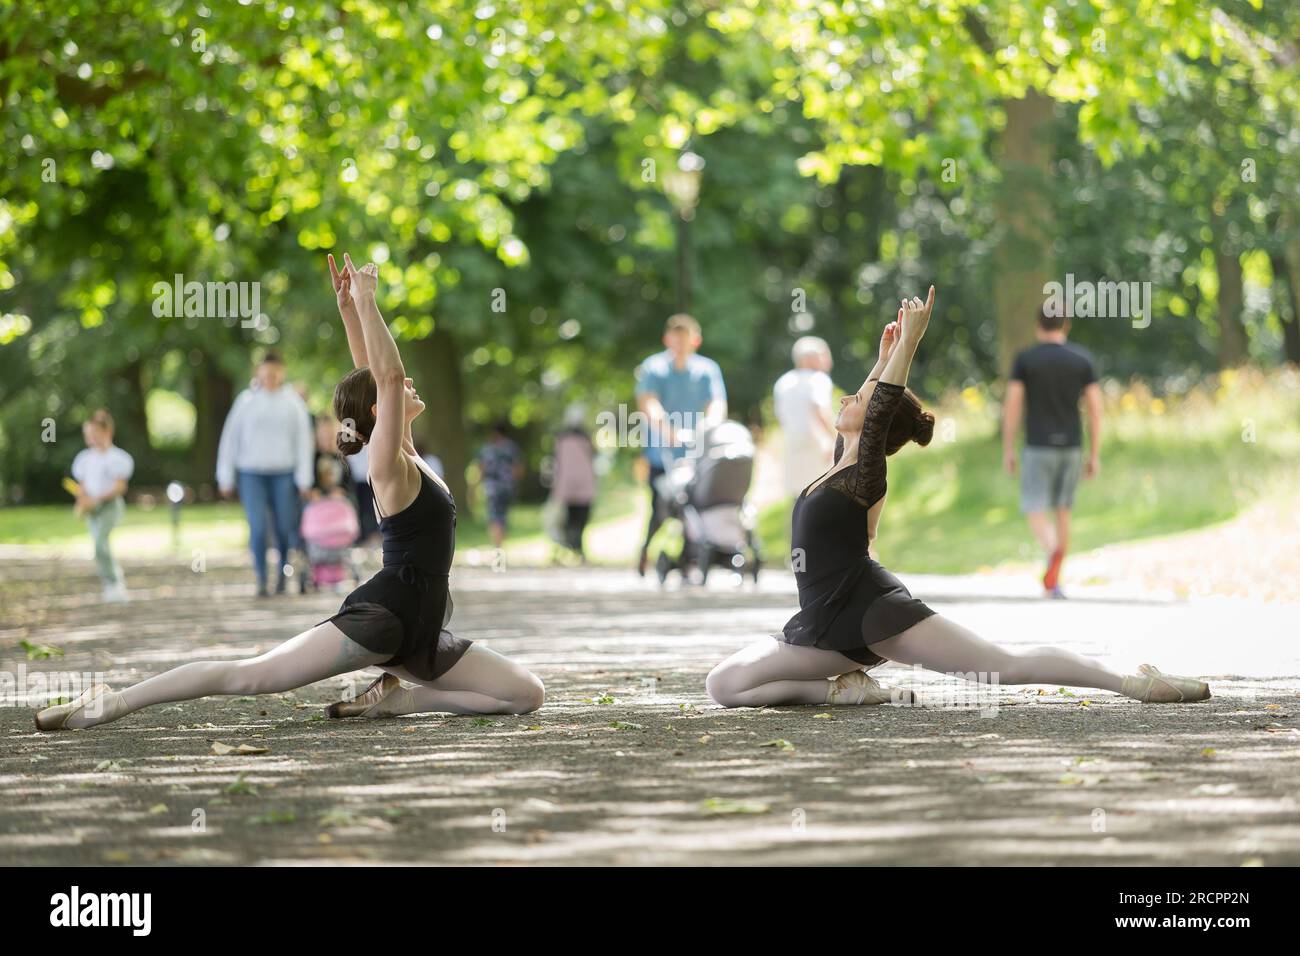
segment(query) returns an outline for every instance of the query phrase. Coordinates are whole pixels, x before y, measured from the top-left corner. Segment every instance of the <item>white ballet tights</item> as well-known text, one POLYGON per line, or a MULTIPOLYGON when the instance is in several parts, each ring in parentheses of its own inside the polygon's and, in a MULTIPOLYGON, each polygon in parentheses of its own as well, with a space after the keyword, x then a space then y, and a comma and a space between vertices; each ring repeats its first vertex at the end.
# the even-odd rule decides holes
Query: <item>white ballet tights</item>
MULTIPOLYGON (((282 692, 379 664, 390 655, 373 653, 348 637, 331 622, 322 623, 257 657, 233 661, 205 661, 185 664, 120 691, 101 696, 68 720, 67 727, 80 728, 106 723, 151 705, 196 699, 211 695, 251 695, 282 692)), ((544 695, 541 680, 521 666, 479 644, 473 644, 453 667, 437 680, 395 692, 383 703, 392 707, 391 715, 436 711, 463 714, 488 713, 526 713, 541 706, 544 695)), ((416 680, 401 668, 387 669, 406 680, 416 680)))
POLYGON ((1009 648, 991 643, 964 627, 936 613, 896 636, 870 645, 873 651, 886 659, 909 665, 919 665, 929 670, 959 676, 967 674, 984 674, 1001 684, 1053 684, 1076 687, 1104 689, 1118 693, 1122 691, 1122 675, 1095 661, 1065 649, 1052 647, 1009 648))
POLYGON ((544 689, 541 681, 527 669, 480 644, 471 645, 452 668, 435 680, 423 682, 400 667, 383 669, 404 680, 413 682, 416 686, 405 686, 386 697, 376 709, 376 715, 395 716, 429 712, 442 712, 458 714, 525 714, 540 708, 544 700, 544 689))
MULTIPOLYGON (((937 613, 897 636, 871 644, 871 650, 885 659, 955 676, 985 675, 977 679, 1005 684, 1051 684, 1102 689, 1122 693, 1122 675, 1092 660, 1060 648, 1036 647, 1019 650, 996 645, 937 613)), ((837 652, 766 638, 740 650, 714 668, 705 680, 710 697, 724 707, 827 703, 831 679, 864 666, 837 652)))
POLYGON ((350 639, 331 622, 324 622, 257 657, 232 661, 208 661, 187 663, 118 692, 110 693, 90 703, 87 708, 69 719, 66 726, 74 728, 88 727, 109 722, 146 707, 162 703, 192 700, 211 695, 251 695, 282 692, 380 663, 389 656, 368 650, 350 639))

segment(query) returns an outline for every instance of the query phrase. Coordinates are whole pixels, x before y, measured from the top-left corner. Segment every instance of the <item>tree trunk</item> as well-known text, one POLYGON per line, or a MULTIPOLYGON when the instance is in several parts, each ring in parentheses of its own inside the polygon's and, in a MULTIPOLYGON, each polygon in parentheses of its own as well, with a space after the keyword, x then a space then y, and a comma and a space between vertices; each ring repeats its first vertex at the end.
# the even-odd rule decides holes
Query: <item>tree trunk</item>
POLYGON ((465 474, 470 459, 464 419, 464 396, 460 365, 460 352, 452 334, 439 324, 430 336, 403 345, 403 355, 409 355, 416 388, 426 400, 428 408, 413 424, 413 433, 419 452, 437 454, 444 466, 444 477, 461 513, 470 513, 465 474))
POLYGON ((1280 224, 1280 230, 1289 237, 1282 248, 1270 255, 1274 276, 1273 293, 1283 328, 1284 338, 1284 354, 1286 361, 1300 366, 1300 272, 1300 234, 1295 231, 1294 217, 1284 212, 1280 224))
POLYGON ((1048 251, 1053 238, 1053 219, 1047 187, 1051 179, 1051 149, 1045 133, 1054 113, 1051 98, 1031 88, 1022 99, 1005 101, 1006 125, 1000 136, 999 163, 1002 178, 996 199, 1001 236, 994 254, 993 297, 998 333, 1000 372, 1007 375, 1016 352, 1034 342, 1038 315, 1045 301, 1043 287, 1052 277, 1048 251))
POLYGON ((109 387, 111 399, 109 410, 114 419, 115 427, 114 443, 132 455, 137 464, 145 463, 142 477, 147 482, 152 479, 148 464, 153 461, 149 435, 146 402, 146 392, 143 376, 144 366, 139 358, 119 369, 109 387))
POLYGON ((1218 277, 1217 314, 1220 333, 1219 344, 1220 368, 1230 368, 1243 364, 1247 357, 1247 345, 1244 325, 1242 321, 1243 299, 1243 282, 1240 258, 1236 253, 1227 251, 1220 245, 1215 251, 1216 270, 1218 277))
POLYGON ((234 397, 233 383, 211 355, 204 354, 202 364, 196 369, 194 388, 196 411, 196 425, 192 456, 193 468, 190 479, 200 484, 215 485, 215 469, 218 447, 223 426, 234 397))

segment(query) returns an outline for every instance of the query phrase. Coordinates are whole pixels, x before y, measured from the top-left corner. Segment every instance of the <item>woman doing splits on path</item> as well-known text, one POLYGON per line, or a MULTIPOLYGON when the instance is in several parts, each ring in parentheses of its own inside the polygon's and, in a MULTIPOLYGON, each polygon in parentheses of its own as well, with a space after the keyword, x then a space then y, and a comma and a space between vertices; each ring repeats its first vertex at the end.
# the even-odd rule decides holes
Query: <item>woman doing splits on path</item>
POLYGON ((345 426, 337 441, 342 454, 352 454, 369 445, 369 467, 383 542, 383 569, 346 598, 339 613, 261 656, 243 660, 188 663, 117 693, 100 683, 71 703, 47 708, 35 715, 38 729, 82 728, 111 721, 147 706, 215 695, 240 695, 282 692, 374 665, 386 672, 356 699, 333 704, 326 710, 329 717, 382 717, 434 711, 462 714, 529 713, 542 705, 543 685, 536 676, 501 655, 443 630, 452 610, 447 583, 454 549, 455 505, 447 486, 422 463, 413 446, 410 423, 425 407, 407 378, 395 343, 376 305, 377 269, 373 263, 357 271, 348 256, 340 273, 331 255, 328 261, 355 368, 338 384, 334 396, 334 414, 345 426), (402 677, 416 686, 403 687, 402 677))
MULTIPOLYGON (((794 704, 877 704, 891 701, 891 691, 875 682, 865 671, 887 660, 953 675, 982 674, 1000 684, 1049 684, 1106 689, 1146 702, 1196 701, 1210 697, 1208 685, 1196 680, 1165 675, 1145 664, 1137 676, 1123 676, 1094 661, 1060 648, 1008 649, 991 643, 936 613, 912 596, 903 584, 869 555, 886 495, 886 458, 911 440, 926 446, 932 436, 934 419, 905 387, 912 358, 929 323, 934 297, 932 286, 926 302, 907 299, 882 335, 879 361, 860 390, 843 398, 836 422, 838 436, 833 468, 797 497, 792 514, 792 545, 801 608, 780 633, 741 650, 714 668, 705 681, 709 696, 725 707, 794 704)), ((911 694, 897 692, 899 702, 912 703, 911 694)))

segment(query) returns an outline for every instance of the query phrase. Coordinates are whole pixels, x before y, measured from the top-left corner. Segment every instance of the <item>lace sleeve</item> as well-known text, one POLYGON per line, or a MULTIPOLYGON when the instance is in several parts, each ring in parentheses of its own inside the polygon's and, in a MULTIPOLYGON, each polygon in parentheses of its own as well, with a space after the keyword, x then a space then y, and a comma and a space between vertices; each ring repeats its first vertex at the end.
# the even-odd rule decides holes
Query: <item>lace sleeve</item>
POLYGON ((857 452, 858 459, 853 471, 852 496, 866 507, 872 506, 884 496, 886 491, 886 441, 890 425, 898 408, 904 389, 902 385, 877 382, 865 414, 857 452))

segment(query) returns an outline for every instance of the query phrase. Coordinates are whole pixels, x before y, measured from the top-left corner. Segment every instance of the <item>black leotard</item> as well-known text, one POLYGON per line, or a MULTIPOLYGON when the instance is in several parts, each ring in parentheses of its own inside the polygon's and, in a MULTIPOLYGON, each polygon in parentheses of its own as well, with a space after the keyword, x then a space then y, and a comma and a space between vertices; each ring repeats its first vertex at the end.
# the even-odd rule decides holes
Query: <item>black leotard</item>
POLYGON ((379 519, 383 551, 383 568, 346 597, 338 614, 329 619, 352 639, 375 652, 393 655, 383 665, 403 667, 414 677, 429 681, 448 671, 472 643, 443 630, 453 611, 447 583, 455 547, 456 508, 453 496, 421 470, 421 486, 414 501, 402 511, 379 519))
MULTIPOLYGON (((792 513, 792 556, 801 608, 787 623, 779 639, 789 643, 835 650, 860 663, 870 665, 882 661, 868 645, 898 634, 935 612, 911 595, 901 581, 869 556, 868 510, 886 494, 886 436, 905 389, 900 385, 878 382, 867 407, 858 444, 857 461, 797 498, 792 513)), ((838 464, 843 449, 842 438, 837 441, 835 460, 838 464)))

